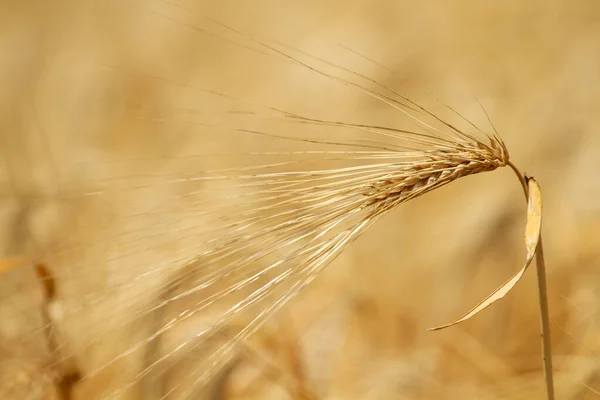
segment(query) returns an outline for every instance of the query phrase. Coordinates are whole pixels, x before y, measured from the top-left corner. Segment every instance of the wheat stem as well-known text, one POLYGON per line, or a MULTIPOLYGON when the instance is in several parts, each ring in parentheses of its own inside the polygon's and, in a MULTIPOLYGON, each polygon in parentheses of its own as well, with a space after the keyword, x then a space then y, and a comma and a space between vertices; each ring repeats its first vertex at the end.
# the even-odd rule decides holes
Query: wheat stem
MULTIPOLYGON (((542 234, 540 232, 539 242, 536 251, 536 266, 538 281, 538 289, 540 312, 541 325, 542 351, 547 400, 555 400, 553 373, 552 356, 548 305, 547 284, 545 262, 543 250, 542 234)), ((523 187, 527 199, 528 191, 527 179, 512 162, 509 161, 508 164, 513 170, 518 177, 523 187)))
POLYGON ((521 173, 519 169, 510 161, 508 161, 507 164, 514 171, 518 178, 521 184, 524 191, 525 197, 528 198, 528 186, 527 182, 525 178, 525 174, 521 173))
POLYGON ((540 310, 542 333, 542 343, 544 368, 547 396, 548 400, 555 400, 554 389, 551 344, 548 305, 546 275, 542 241, 542 237, 541 234, 536 252, 536 266, 538 278, 538 289, 540 306, 540 310))

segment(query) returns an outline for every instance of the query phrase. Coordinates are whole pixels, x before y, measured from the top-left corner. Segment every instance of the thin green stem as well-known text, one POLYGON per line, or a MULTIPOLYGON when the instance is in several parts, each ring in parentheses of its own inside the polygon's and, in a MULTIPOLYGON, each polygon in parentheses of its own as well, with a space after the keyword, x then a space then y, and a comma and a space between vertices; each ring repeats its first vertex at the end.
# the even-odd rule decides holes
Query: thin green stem
MULTIPOLYGON (((547 284, 545 264, 543 249, 542 235, 540 231, 539 241, 536 250, 536 265, 538 280, 538 284, 539 304, 540 308, 542 348, 544 371, 545 377, 547 400, 555 400, 552 360, 551 340, 550 335, 549 312, 547 290, 547 284)), ((507 163, 513 170, 518 177, 523 187, 526 198, 528 198, 528 186, 526 178, 512 162, 507 163)))

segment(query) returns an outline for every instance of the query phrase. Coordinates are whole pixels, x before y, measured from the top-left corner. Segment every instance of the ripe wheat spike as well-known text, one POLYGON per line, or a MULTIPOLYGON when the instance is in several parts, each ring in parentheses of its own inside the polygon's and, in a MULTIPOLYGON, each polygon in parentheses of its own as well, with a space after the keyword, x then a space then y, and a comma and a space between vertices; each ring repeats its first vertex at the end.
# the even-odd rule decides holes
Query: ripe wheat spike
POLYGON ((278 144, 292 142, 302 150, 240 153, 241 157, 257 161, 245 166, 187 171, 191 157, 169 159, 175 172, 150 171, 134 176, 109 176, 87 180, 85 193, 63 186, 57 197, 61 202, 100 201, 113 205, 122 228, 109 236, 119 246, 115 256, 102 251, 111 245, 94 240, 80 244, 78 236, 36 256, 52 272, 38 279, 56 281, 58 294, 48 299, 47 321, 32 336, 55 328, 58 337, 50 369, 63 370, 74 363, 86 381, 126 364, 132 359, 144 360, 138 368, 105 388, 100 397, 117 398, 151 386, 154 398, 191 398, 203 392, 244 347, 244 342, 305 287, 350 244, 385 214, 406 202, 461 178, 509 165, 509 152, 499 136, 485 134, 475 126, 475 135, 440 118, 407 97, 367 77, 309 56, 301 61, 283 48, 242 35, 246 40, 268 54, 279 57, 390 107, 417 128, 411 129, 317 119, 268 106, 259 106, 221 92, 199 88, 192 88, 203 95, 248 107, 245 114, 251 122, 226 126, 207 119, 194 122, 200 128, 232 133, 248 138, 261 135, 278 144), (127 268, 108 277, 103 287, 83 293, 75 288, 100 263, 110 271, 127 268), (252 123, 266 112, 282 125, 282 131, 262 130, 252 123), (118 208, 120 196, 154 201, 147 207, 118 208), (101 351, 115 337, 123 345, 116 351, 101 351), (174 369, 178 371, 176 383, 162 386, 174 369), (166 250, 169 256, 154 264, 153 255, 166 250), (152 199, 154 189, 167 190, 168 196, 152 199), (69 332, 78 324, 79 338, 69 338, 69 332), (101 352, 83 362, 86 352, 101 352), (183 211, 173 206, 180 201, 187 205, 183 211), (125 314, 109 312, 127 307, 125 314), (326 134, 311 134, 315 128, 326 134))

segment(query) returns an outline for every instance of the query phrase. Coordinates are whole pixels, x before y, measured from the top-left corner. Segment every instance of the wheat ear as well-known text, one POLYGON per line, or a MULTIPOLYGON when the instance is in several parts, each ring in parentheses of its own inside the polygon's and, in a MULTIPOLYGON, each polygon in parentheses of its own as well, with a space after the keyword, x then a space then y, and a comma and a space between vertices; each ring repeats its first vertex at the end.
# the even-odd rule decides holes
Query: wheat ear
MULTIPOLYGON (((148 305, 141 311, 135 309, 123 319, 112 320, 115 329, 147 317, 153 318, 152 333, 87 374, 91 376, 144 347, 148 352, 144 367, 131 382, 111 394, 116 397, 144 379, 160 379, 178 357, 188 357, 212 339, 225 336, 225 343, 218 342, 198 362, 198 367, 185 371, 192 380, 186 388, 180 383, 160 394, 162 399, 177 394, 182 398, 193 398, 197 386, 204 386, 232 357, 233 350, 242 347, 243 341, 258 330, 276 312, 307 285, 354 240, 382 216, 399 205, 463 177, 512 165, 505 145, 497 135, 480 139, 466 133, 443 121, 406 97, 388 88, 377 91, 321 70, 299 61, 265 43, 246 36, 249 40, 262 47, 332 80, 383 102, 418 124, 421 130, 416 132, 377 126, 350 124, 308 118, 271 108, 289 121, 311 125, 362 131, 376 136, 375 141, 362 142, 304 139, 305 143, 335 146, 360 147, 364 152, 322 152, 320 161, 345 160, 372 160, 374 164, 326 169, 311 169, 313 159, 305 159, 310 164, 306 169, 298 168, 290 172, 271 172, 273 168, 292 165, 292 161, 283 163, 218 171, 203 171, 196 177, 175 179, 164 184, 204 184, 217 181, 232 182, 237 190, 253 189, 252 197, 243 193, 218 200, 203 199, 195 203, 211 210, 201 223, 211 227, 204 235, 194 235, 194 243, 165 262, 166 268, 154 267, 149 271, 140 269, 140 277, 111 285, 110 291, 129 288, 154 274, 168 275, 152 305, 148 305), (160 354, 156 341, 177 325, 189 321, 212 305, 219 309, 211 316, 210 325, 197 329, 193 337, 182 337, 173 349, 160 354), (230 333, 226 328, 235 316, 251 309, 255 311, 251 319, 238 333, 230 333), (164 324, 161 311, 181 300, 186 301, 184 310, 164 324)), ((457 323, 470 318, 505 295, 518 281, 529 264, 531 250, 541 256, 541 241, 538 246, 541 216, 534 206, 531 221, 532 239, 525 268, 457 323)), ((159 225, 160 237, 151 237, 151 242, 179 239, 190 241, 185 230, 172 232, 180 238, 164 235, 165 225, 159 225)), ((220 126, 220 129, 297 140, 283 133, 277 135, 250 129, 234 129, 220 126)), ((114 327, 102 328, 102 333, 90 328, 95 337, 88 345, 98 341, 114 327)), ((146 292, 133 300, 146 304, 146 292)), ((546 373, 552 375, 548 352, 546 373)), ((549 335, 545 335, 545 348, 549 352, 549 335)), ((199 191, 189 191, 181 196, 194 196, 199 191)), ((152 211, 158 215, 163 210, 158 208, 152 211)), ((147 187, 145 183, 130 190, 147 187)), ((139 251, 137 242, 132 250, 139 251)))

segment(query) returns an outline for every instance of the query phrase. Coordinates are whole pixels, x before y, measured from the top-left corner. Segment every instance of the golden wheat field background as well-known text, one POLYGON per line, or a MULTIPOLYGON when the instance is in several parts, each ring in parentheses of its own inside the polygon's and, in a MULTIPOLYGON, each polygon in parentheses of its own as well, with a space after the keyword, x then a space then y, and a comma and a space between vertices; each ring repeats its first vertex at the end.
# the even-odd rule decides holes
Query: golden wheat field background
MULTIPOLYGON (((513 274, 522 265, 525 206, 517 178, 506 168, 463 179, 398 207, 348 246, 309 286, 271 317, 256 333, 220 354, 216 351, 260 312, 260 303, 234 314, 217 334, 200 344, 195 338, 219 316, 212 306, 161 333, 160 340, 148 340, 170 321, 220 291, 179 295, 194 287, 196 259, 228 232, 223 228, 237 216, 228 214, 230 199, 253 199, 267 220, 270 205, 244 177, 246 166, 285 163, 315 149, 314 143, 283 139, 287 136, 365 142, 362 134, 289 121, 279 110, 321 120, 393 126, 411 122, 395 108, 336 78, 342 77, 372 88, 376 81, 425 104, 432 111, 465 123, 447 105, 487 132, 494 132, 486 113, 506 143, 514 163, 540 181, 544 198, 544 228, 557 399, 600 399, 600 155, 600 4, 595 1, 350 1, 34 0, 0 1, 0 221, 0 397, 4 399, 185 398, 212 399, 544 399, 536 281, 533 269, 507 297, 467 323, 435 333, 425 329, 456 319, 513 274), (209 171, 244 171, 225 180, 198 178, 209 171), (55 285, 55 293, 44 294, 44 281, 55 285), (200 386, 202 371, 217 371, 200 386), (156 308, 165 298, 174 299, 166 307, 156 308)), ((265 249, 239 240, 234 250, 252 257, 265 249)), ((281 164, 280 172, 293 171, 293 164, 281 164)), ((336 159, 342 166, 355 161, 336 159)))

